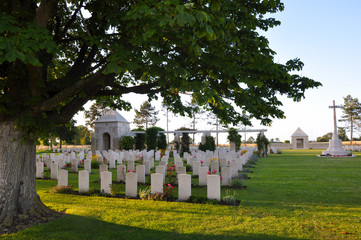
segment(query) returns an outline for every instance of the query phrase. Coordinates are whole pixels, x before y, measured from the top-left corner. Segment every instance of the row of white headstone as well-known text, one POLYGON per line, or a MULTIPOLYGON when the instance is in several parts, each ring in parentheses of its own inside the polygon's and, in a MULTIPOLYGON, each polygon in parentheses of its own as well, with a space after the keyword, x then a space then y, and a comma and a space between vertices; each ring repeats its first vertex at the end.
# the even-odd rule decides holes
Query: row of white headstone
MULTIPOLYGON (((208 185, 212 178, 211 176, 219 176, 219 167, 221 167, 222 185, 226 186, 230 186, 232 182, 232 178, 238 175, 238 171, 242 171, 242 166, 247 162, 252 155, 254 149, 250 149, 244 154, 240 154, 232 151, 228 152, 198 152, 191 155, 186 153, 184 157, 187 159, 187 163, 192 165, 193 175, 199 176, 199 185, 202 186, 208 185), (210 157, 214 157, 215 161, 211 161, 210 157), (222 159, 220 163, 218 158, 222 159)), ((145 183, 145 175, 150 175, 150 170, 154 168, 154 158, 148 157, 152 155, 142 152, 141 155, 145 157, 143 160, 143 165, 139 165, 135 166, 135 162, 132 158, 126 157, 127 166, 122 164, 121 160, 116 161, 121 165, 117 165, 117 181, 125 181, 127 186, 126 176, 131 175, 136 169, 136 183, 145 183), (124 170, 128 167, 128 173, 124 170)), ((60 185, 67 183, 68 170, 59 170, 59 166, 63 166, 61 162, 62 157, 51 156, 51 170, 51 179, 58 179, 60 185)), ((84 171, 79 171, 79 191, 89 191, 89 174, 91 171, 91 151, 84 163, 84 171)), ((108 164, 100 164, 99 170, 101 179, 103 179, 101 189, 103 193, 110 193, 111 176, 111 172, 108 172, 108 164)), ((177 175, 178 181, 182 182, 181 178, 189 178, 180 176, 182 175, 192 176, 186 173, 186 167, 183 166, 183 162, 179 155, 174 150, 175 164, 175 168, 177 175)), ((165 154, 162 158, 155 170, 156 174, 162 175, 162 186, 165 179, 169 155, 165 154)), ((109 152, 111 153, 103 152, 103 155, 107 155, 109 164, 109 168, 114 168, 116 164, 113 156, 121 153, 109 152)), ((37 164, 37 178, 43 178, 44 165, 40 160, 37 164)), ((78 172, 77 168, 81 158, 77 155, 76 159, 69 160, 72 164, 72 172, 78 172)), ((134 181, 128 180, 128 193, 133 192, 132 196, 137 193, 137 186, 134 187, 134 181)), ((208 191, 212 197, 212 193, 218 192, 211 187, 207 187, 208 191)), ((188 189, 187 185, 182 185, 180 182, 179 189, 188 189)), ((161 185, 150 183, 156 189, 161 185)), ((43 156, 44 161, 49 160, 49 157, 43 156)), ((126 154, 130 156, 134 153, 126 154)), ((215 198, 219 200, 220 196, 215 198)), ((183 190, 178 190, 182 192, 183 190)))
MULTIPOLYGON (((220 175, 207 175, 206 179, 207 191, 207 199, 215 199, 219 201, 221 200, 221 192, 220 175)), ((181 201, 186 201, 190 198, 191 194, 191 175, 187 174, 178 174, 178 199, 181 201)), ((128 197, 134 197, 134 198, 138 196, 138 179, 139 181, 138 173, 134 172, 126 172, 125 175, 125 195, 128 197)), ((164 183, 164 174, 158 173, 153 173, 150 175, 151 183, 151 187, 150 189, 152 194, 157 193, 163 193, 164 183)), ((112 172, 108 171, 102 171, 100 174, 101 192, 105 194, 111 194, 112 178, 112 172)), ((80 193, 89 192, 89 172, 85 170, 79 171, 78 180, 78 190, 80 193)), ((59 170, 58 186, 68 186, 68 171, 63 169, 59 170)))
POLYGON ((351 146, 348 145, 344 146, 344 149, 350 151, 356 151, 360 152, 361 151, 361 147, 359 146, 351 146))

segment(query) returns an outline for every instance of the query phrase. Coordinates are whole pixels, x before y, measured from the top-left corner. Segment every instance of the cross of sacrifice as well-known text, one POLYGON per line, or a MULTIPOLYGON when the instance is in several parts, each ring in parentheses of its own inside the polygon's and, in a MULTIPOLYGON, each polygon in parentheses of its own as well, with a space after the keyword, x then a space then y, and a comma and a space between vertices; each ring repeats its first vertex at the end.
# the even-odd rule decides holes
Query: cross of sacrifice
POLYGON ((333 100, 333 106, 329 106, 329 108, 333 108, 334 125, 334 129, 333 138, 337 138, 337 130, 336 115, 336 108, 343 108, 340 106, 336 106, 335 104, 335 100, 333 100))

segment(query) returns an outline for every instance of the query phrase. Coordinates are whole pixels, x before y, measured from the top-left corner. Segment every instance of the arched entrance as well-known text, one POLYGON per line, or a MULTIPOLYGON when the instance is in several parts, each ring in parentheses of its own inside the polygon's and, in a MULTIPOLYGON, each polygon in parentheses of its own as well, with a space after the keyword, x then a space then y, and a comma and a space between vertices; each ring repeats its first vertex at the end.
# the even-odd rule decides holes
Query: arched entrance
POLYGON ((103 150, 109 150, 110 148, 110 134, 108 133, 104 133, 103 136, 103 150))

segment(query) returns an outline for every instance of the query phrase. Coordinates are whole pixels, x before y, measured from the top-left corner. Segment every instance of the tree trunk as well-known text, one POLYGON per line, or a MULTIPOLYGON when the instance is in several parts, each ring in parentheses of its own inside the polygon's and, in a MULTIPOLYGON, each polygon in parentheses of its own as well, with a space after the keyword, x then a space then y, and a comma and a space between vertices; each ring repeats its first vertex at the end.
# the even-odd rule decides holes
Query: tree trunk
POLYGON ((36 191, 35 184, 35 170, 36 166, 35 162, 36 148, 34 142, 28 140, 22 141, 23 134, 22 131, 14 129, 14 122, 0 122, 0 130, 1 134, 0 141, 0 232, 1 232, 15 225, 24 224, 24 223, 28 225, 32 222, 39 222, 39 218, 53 216, 52 211, 47 208, 41 201, 36 191))
POLYGON ((351 120, 351 146, 353 146, 353 120, 351 120))

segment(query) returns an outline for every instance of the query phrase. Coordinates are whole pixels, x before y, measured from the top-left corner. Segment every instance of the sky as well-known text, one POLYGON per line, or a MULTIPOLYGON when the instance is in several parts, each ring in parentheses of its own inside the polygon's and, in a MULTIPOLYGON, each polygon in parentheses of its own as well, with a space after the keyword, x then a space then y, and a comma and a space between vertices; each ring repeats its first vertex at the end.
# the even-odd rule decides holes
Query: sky
MULTIPOLYGON (((360 12, 361 6, 361 0, 348 0, 344 1, 328 0, 284 0, 285 10, 270 16, 281 21, 281 25, 260 34, 265 35, 269 40, 271 49, 276 50, 275 62, 284 63, 290 59, 299 58, 304 64, 304 68, 299 74, 315 80, 321 82, 323 86, 316 89, 306 90, 305 97, 301 102, 295 102, 283 96, 279 96, 283 104, 281 108, 285 113, 286 119, 274 119, 271 126, 261 126, 257 120, 252 121, 253 126, 246 129, 267 129, 266 136, 270 139, 278 138, 282 141, 289 140, 294 131, 299 127, 309 136, 309 140, 313 140, 333 130, 333 111, 329 107, 334 99, 337 105, 343 104, 343 98, 349 95, 355 98, 359 98, 361 93, 360 73, 361 69, 361 46, 360 42, 361 36, 361 16, 360 12)), ((183 126, 190 127, 191 119, 171 116, 169 124, 169 130, 174 130, 183 126)), ((131 94, 125 97, 133 104, 133 108, 137 109, 148 97, 131 94)), ((130 123, 134 120, 134 110, 129 112, 119 111, 130 123)), ((195 127, 199 130, 215 129, 213 125, 207 125, 205 120, 195 127)), ((166 120, 160 111, 158 117, 162 119, 156 124, 160 127, 166 128, 166 120)), ((84 125, 83 113, 76 115, 77 125, 84 125)), ((227 134, 220 134, 219 143, 226 143, 227 134)), ((338 109, 336 113, 337 117, 342 116, 342 110, 338 109)), ((160 110, 160 103, 154 102, 155 107, 160 110)), ((247 134, 246 139, 250 136, 256 137, 256 134, 247 134)), ((344 127, 345 123, 338 123, 338 127, 344 127)), ((195 140, 200 142, 200 134, 195 140)), ((131 128, 136 127, 132 123, 131 128)), ((85 108, 92 104, 88 103, 85 108)))

